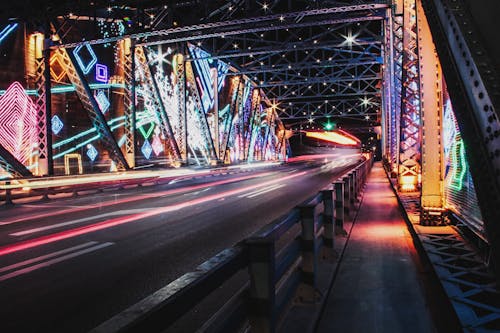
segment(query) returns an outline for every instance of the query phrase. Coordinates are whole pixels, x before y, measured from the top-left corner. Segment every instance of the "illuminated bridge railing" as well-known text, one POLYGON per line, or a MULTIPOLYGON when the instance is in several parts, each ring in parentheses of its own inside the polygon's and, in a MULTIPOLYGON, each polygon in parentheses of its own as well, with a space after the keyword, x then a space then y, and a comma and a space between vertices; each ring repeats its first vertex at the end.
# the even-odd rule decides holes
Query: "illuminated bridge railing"
POLYGON ((319 192, 292 210, 233 247, 222 251, 199 266, 193 271, 185 274, 154 293, 93 329, 91 333, 134 332, 161 332, 175 325, 178 319, 189 312, 213 293, 225 287, 227 282, 242 275, 238 291, 228 293, 223 300, 224 304, 214 313, 212 312, 199 330, 205 332, 234 332, 244 328, 249 328, 251 332, 274 332, 282 322, 293 299, 302 302, 318 302, 317 291, 317 281, 319 273, 319 260, 334 260, 334 235, 343 233, 344 213, 348 213, 360 194, 367 175, 372 165, 372 160, 368 159, 347 171, 326 189, 319 192))

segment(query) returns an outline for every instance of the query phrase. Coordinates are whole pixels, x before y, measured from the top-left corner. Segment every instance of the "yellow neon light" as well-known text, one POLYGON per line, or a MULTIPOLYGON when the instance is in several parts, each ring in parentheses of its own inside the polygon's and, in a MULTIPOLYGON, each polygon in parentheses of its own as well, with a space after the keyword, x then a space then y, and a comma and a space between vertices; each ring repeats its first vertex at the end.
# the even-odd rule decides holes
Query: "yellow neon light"
POLYGON ((309 137, 318 139, 334 143, 336 143, 344 145, 357 145, 358 143, 357 141, 342 134, 340 134, 336 132, 306 132, 306 137, 309 137))
POLYGON ((70 175, 70 167, 69 163, 70 159, 77 159, 78 167, 78 172, 79 174, 83 174, 83 170, 82 163, 81 155, 77 153, 72 153, 74 154, 68 154, 64 155, 64 159, 65 173, 66 175, 70 175))

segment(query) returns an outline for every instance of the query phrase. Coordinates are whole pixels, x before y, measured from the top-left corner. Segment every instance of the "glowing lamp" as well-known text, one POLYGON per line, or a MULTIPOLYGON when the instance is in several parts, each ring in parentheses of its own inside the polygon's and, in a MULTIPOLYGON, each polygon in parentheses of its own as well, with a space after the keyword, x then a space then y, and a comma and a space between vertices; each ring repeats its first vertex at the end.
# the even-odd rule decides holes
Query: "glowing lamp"
POLYGON ((402 191, 412 191, 416 190, 417 178, 417 177, 413 175, 408 175, 410 176, 400 176, 399 181, 399 186, 402 191))

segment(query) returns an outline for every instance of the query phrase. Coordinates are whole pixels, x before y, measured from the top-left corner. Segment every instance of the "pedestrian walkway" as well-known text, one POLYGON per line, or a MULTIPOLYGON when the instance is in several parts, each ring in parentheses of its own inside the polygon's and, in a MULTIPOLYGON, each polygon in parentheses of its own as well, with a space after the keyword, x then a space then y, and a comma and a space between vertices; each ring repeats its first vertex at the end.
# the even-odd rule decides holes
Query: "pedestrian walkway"
POLYGON ((383 333, 410 332, 426 333, 435 331, 429 310, 426 304, 422 284, 419 277, 418 260, 411 236, 400 211, 396 198, 380 163, 376 163, 367 181, 362 203, 334 281, 318 325, 317 333, 336 332, 379 332, 383 333))

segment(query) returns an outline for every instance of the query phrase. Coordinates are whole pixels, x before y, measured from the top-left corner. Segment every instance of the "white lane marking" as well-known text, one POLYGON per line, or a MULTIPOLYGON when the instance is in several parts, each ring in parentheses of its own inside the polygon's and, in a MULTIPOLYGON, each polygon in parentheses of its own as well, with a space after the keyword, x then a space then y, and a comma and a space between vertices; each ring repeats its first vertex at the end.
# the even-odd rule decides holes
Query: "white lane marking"
POLYGON ((0 276, 0 282, 21 275, 37 270, 41 268, 47 267, 52 265, 75 257, 95 251, 115 244, 111 242, 107 242, 105 243, 99 244, 92 247, 75 252, 47 261, 28 267, 19 270, 0 276))
POLYGON ((14 264, 0 268, 0 273, 6 272, 15 269, 35 263, 48 259, 64 254, 97 244, 99 242, 93 241, 85 243, 79 245, 54 252, 27 260, 14 264))
POLYGON ((268 192, 270 192, 274 190, 278 189, 285 186, 286 185, 279 185, 272 188, 268 189, 264 191, 259 192, 255 194, 247 196, 247 198, 253 198, 268 192))
POLYGON ((249 198, 255 195, 259 195, 261 192, 264 193, 274 190, 276 188, 278 188, 283 186, 285 185, 276 184, 261 188, 254 191, 237 196, 240 198, 247 197, 249 198))
POLYGON ((183 194, 183 196, 196 195, 200 194, 200 193, 208 191, 208 190, 212 188, 209 187, 207 188, 199 191, 191 192, 183 194))
POLYGON ((131 214, 140 213, 148 209, 146 208, 141 208, 139 209, 120 210, 118 211, 110 212, 98 215, 83 218, 46 226, 26 230, 9 234, 9 236, 21 236, 48 230, 66 226, 97 219, 110 216, 119 215, 124 215, 131 214))

